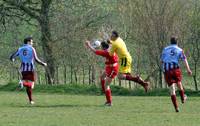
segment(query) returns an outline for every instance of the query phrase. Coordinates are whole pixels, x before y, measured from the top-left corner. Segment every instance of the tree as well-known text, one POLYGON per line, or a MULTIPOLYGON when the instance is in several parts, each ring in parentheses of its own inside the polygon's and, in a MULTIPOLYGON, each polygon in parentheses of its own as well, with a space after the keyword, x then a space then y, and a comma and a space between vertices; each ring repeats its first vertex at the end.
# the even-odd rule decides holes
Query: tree
POLYGON ((39 1, 27 0, 3 0, 2 6, 7 9, 6 10, 6 11, 14 13, 11 15, 5 15, 8 16, 22 19, 23 20, 27 20, 27 22, 31 22, 32 19, 36 21, 39 24, 41 32, 41 40, 44 56, 48 65, 47 69, 46 70, 49 85, 54 83, 54 79, 55 67, 54 60, 52 52, 52 48, 51 46, 52 42, 50 29, 49 18, 49 13, 52 2, 52 0, 43 0, 39 1))
POLYGON ((162 76, 162 68, 160 62, 160 55, 162 51, 163 47, 167 45, 169 40, 170 36, 174 34, 179 36, 183 31, 181 27, 185 20, 181 20, 182 16, 185 11, 185 5, 184 7, 186 1, 182 1, 178 0, 177 1, 169 0, 147 0, 149 1, 143 0, 137 0, 133 1, 129 0, 119 4, 119 13, 122 13, 120 21, 123 21, 123 29, 124 29, 123 33, 129 44, 133 48, 137 50, 132 53, 136 55, 138 61, 137 65, 140 66, 135 68, 145 68, 141 71, 147 71, 147 73, 154 79, 155 87, 163 87, 162 76))
POLYGON ((198 85, 197 81, 198 75, 198 66, 200 59, 200 22, 199 24, 200 16, 200 9, 199 4, 200 6, 199 2, 200 2, 199 0, 194 0, 196 1, 192 4, 191 8, 194 8, 188 13, 189 15, 189 21, 188 25, 189 33, 189 37, 188 41, 190 42, 189 46, 191 47, 191 54, 193 55, 191 55, 193 62, 194 66, 193 64, 193 77, 195 85, 195 88, 197 92, 198 90, 198 85))

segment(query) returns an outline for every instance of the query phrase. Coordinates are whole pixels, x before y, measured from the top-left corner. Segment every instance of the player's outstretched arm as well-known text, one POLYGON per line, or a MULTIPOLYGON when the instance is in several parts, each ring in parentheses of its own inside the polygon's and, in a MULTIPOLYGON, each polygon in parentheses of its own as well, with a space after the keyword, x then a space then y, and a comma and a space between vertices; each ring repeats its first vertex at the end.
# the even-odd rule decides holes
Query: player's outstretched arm
POLYGON ((38 57, 36 52, 34 48, 33 49, 34 57, 36 62, 41 65, 43 66, 47 66, 47 63, 41 61, 38 57))
POLYGON ((12 54, 9 59, 13 62, 14 62, 16 57, 19 55, 18 50, 12 54))
POLYGON ((188 73, 190 75, 192 75, 192 72, 189 66, 187 59, 185 59, 184 62, 185 65, 188 73))
POLYGON ((85 43, 86 47, 88 47, 90 51, 91 51, 95 53, 96 51, 96 49, 91 46, 90 41, 87 40, 85 43))
POLYGON ((184 62, 185 66, 187 70, 188 75, 190 75, 191 77, 192 73, 192 72, 190 68, 188 63, 187 58, 184 53, 184 52, 183 50, 180 56, 180 57, 184 62))

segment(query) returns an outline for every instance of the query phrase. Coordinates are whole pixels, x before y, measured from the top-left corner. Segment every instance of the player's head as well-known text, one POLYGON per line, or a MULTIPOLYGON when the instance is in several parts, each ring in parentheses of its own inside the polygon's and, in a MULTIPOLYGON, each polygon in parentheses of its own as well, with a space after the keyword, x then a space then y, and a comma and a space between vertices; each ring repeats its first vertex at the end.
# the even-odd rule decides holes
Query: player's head
POLYGON ((170 43, 173 44, 177 44, 177 37, 176 36, 172 36, 170 40, 170 43))
POLYGON ((101 44, 101 46, 103 50, 107 50, 109 48, 109 44, 104 41, 102 41, 101 44))
POLYGON ((28 44, 32 45, 33 43, 33 39, 30 35, 28 38, 27 36, 24 40, 24 44, 28 44))
POLYGON ((119 36, 118 32, 116 31, 112 31, 111 38, 112 41, 115 41, 119 36))

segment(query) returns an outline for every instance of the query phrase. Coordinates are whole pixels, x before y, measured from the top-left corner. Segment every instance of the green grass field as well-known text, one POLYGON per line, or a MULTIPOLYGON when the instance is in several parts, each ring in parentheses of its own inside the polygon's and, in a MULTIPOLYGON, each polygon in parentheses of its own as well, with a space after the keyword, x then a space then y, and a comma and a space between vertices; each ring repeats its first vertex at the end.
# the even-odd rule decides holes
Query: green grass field
POLYGON ((8 92, 0 91, 0 125, 3 126, 198 126, 200 123, 200 106, 199 97, 189 97, 188 101, 184 105, 180 104, 181 112, 175 113, 173 108, 169 97, 163 96, 124 96, 113 96, 113 107, 107 107, 103 105, 104 101, 104 96, 78 95, 41 93, 35 93, 34 97, 36 104, 34 105, 28 105, 26 96, 24 92, 8 92))

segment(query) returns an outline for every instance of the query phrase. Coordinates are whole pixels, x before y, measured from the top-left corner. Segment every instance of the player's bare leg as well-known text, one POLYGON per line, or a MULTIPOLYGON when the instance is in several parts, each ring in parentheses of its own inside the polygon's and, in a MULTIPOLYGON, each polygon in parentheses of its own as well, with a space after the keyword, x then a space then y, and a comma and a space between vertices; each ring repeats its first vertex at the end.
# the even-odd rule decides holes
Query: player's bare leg
POLYGON ((106 75, 105 71, 101 74, 100 78, 101 84, 102 92, 105 93, 106 86, 105 83, 106 75))
POLYGON ((176 94, 176 90, 175 83, 174 83, 168 88, 170 88, 171 100, 174 106, 176 112, 179 112, 178 103, 177 104, 176 94))
POLYGON ((34 88, 35 83, 33 81, 31 87, 33 90, 34 88))
POLYGON ((106 77, 106 88, 105 93, 106 97, 106 101, 105 105, 110 106, 112 106, 112 96, 110 86, 111 81, 112 83, 112 78, 106 77))
POLYGON ((149 87, 149 82, 144 81, 141 77, 137 75, 138 76, 134 76, 129 73, 123 74, 125 73, 119 73, 118 76, 119 79, 122 80, 128 80, 136 82, 142 86, 144 86, 142 87, 146 90, 144 91, 147 92, 149 88, 148 85, 149 87))
POLYGON ((179 93, 181 98, 181 102, 184 103, 185 103, 185 102, 187 98, 188 97, 184 94, 184 90, 181 82, 180 81, 177 85, 179 89, 179 93))

